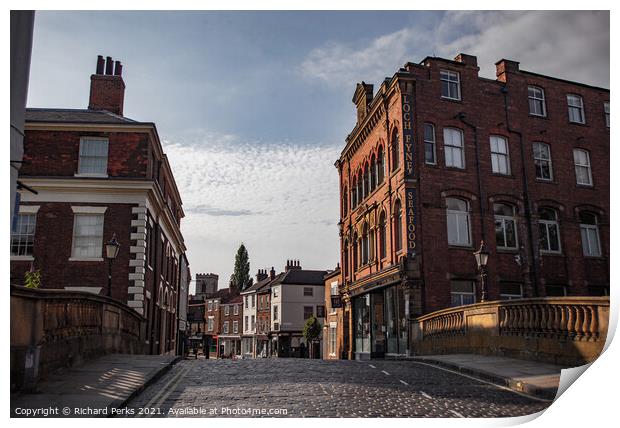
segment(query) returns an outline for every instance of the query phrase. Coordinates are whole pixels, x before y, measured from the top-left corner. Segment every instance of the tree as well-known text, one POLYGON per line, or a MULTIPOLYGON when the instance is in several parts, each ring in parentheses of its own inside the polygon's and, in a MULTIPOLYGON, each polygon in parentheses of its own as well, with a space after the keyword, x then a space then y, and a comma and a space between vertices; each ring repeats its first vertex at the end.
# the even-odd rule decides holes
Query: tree
POLYGON ((249 257, 247 250, 242 242, 236 254, 235 259, 234 271, 231 280, 234 286, 236 286, 238 290, 243 291, 248 288, 252 284, 251 279, 249 275, 250 268, 249 257))
POLYGON ((310 358, 313 358, 314 343, 319 337, 322 331, 322 327, 317 318, 314 315, 306 320, 303 331, 303 336, 308 344, 309 348, 309 352, 310 358))

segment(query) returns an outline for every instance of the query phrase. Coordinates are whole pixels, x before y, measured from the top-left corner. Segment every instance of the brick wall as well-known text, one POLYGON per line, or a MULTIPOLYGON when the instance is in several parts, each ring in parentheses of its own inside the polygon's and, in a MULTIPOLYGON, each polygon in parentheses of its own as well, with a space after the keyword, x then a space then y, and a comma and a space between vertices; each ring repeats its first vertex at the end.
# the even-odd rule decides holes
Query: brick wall
POLYGON ((149 145, 147 133, 116 132, 82 132, 68 131, 28 130, 25 135, 24 144, 24 163, 20 171, 20 176, 60 176, 73 177, 78 171, 78 165, 80 137, 95 136, 107 137, 109 141, 108 148, 108 175, 112 177, 146 177, 149 158, 148 151, 149 145))
POLYGON ((32 263, 34 268, 41 271, 41 288, 89 287, 102 287, 101 294, 106 294, 107 286, 108 267, 103 248, 101 257, 104 261, 68 261, 72 253, 74 215, 71 206, 107 206, 104 216, 103 243, 107 242, 115 234, 121 246, 117 257, 112 266, 112 297, 124 302, 127 302, 128 279, 131 241, 130 236, 131 231, 130 224, 133 204, 119 204, 41 203, 37 214, 33 253, 34 261, 11 261, 11 283, 22 285, 24 273, 30 269, 32 263))

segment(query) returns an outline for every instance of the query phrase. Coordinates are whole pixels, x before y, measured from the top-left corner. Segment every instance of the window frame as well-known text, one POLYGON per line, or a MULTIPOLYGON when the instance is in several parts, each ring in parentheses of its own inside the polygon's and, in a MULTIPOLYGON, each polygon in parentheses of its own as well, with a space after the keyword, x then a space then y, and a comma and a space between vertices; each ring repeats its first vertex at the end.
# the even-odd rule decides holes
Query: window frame
POLYGON ((303 296, 306 297, 313 297, 314 293, 314 291, 313 287, 303 287, 303 296), (309 290, 309 294, 307 293, 309 290))
POLYGON ((451 300, 450 307, 455 307, 472 304, 476 303, 477 299, 477 290, 475 281, 471 280, 450 280, 450 294, 451 300), (452 285, 456 282, 466 282, 470 284, 473 290, 470 292, 453 291, 452 285), (463 296, 471 296, 473 301, 474 302, 468 303, 464 303, 463 296), (459 297, 460 304, 454 306, 454 299, 455 295, 459 297))
POLYGON ((239 330, 238 329, 238 322, 237 320, 233 320, 233 334, 238 334, 239 330))
POLYGON ((502 250, 519 250, 519 243, 517 223, 516 208, 514 205, 502 202, 498 202, 493 204, 494 215, 495 223, 496 241, 497 249, 502 250), (515 246, 500 245, 497 239, 497 225, 498 219, 502 224, 502 232, 504 243, 505 245, 507 242, 506 233, 506 222, 510 220, 513 224, 515 241, 515 246), (502 205, 512 208, 512 216, 501 214, 496 214, 495 209, 496 205, 502 205))
POLYGON ((436 138, 435 127, 432 123, 424 123, 423 128, 424 155, 425 164, 432 165, 437 165, 436 142, 436 138), (427 146, 432 146, 432 157, 434 158, 430 162, 427 157, 427 149, 426 151, 427 146), (427 126, 431 130, 432 136, 432 140, 427 139, 427 132, 426 134, 427 126))
POLYGON ((539 217, 538 221, 539 227, 539 236, 540 234, 540 226, 541 224, 545 225, 545 233, 547 238, 547 242, 549 249, 543 249, 540 245, 540 235, 539 238, 539 249, 542 254, 562 254, 562 241, 561 237, 558 217, 558 213, 556 209, 548 207, 542 207, 539 211, 539 217), (554 226, 556 229, 556 234, 558 238, 558 250, 554 250, 550 249, 551 245, 549 230, 550 226, 554 226), (555 220, 549 220, 540 218, 540 211, 544 209, 554 212, 555 220))
POLYGON ((447 240, 449 246, 460 247, 472 247, 472 242, 471 225, 470 206, 469 201, 461 198, 455 197, 446 197, 446 222, 447 240), (450 225, 449 221, 450 215, 455 216, 456 220, 456 227, 457 235, 460 235, 459 218, 464 217, 467 223, 467 232, 468 238, 466 243, 459 240, 456 242, 451 242, 450 235, 450 225), (466 203, 466 207, 465 211, 449 209, 448 206, 448 199, 452 199, 466 203))
POLYGON ((441 94, 441 98, 449 100, 460 101, 462 100, 461 92, 461 88, 460 73, 452 70, 444 69, 440 69, 441 94), (457 92, 456 97, 451 96, 451 85, 455 86, 457 92), (447 85, 448 91, 448 95, 444 95, 444 83, 448 84, 447 85), (452 74, 452 77, 456 76, 456 80, 449 79, 452 74))
POLYGON ((105 222, 105 212, 87 212, 80 210, 74 211, 73 226, 72 236, 71 253, 70 261, 84 260, 99 261, 103 261, 103 237, 105 222), (96 235, 91 235, 77 236, 78 218, 85 218, 88 217, 96 217, 100 219, 100 234, 96 235), (96 247, 99 247, 99 252, 93 256, 76 254, 76 238, 85 238, 98 239, 96 247))
POLYGON ((544 89, 538 86, 534 85, 528 85, 528 111, 531 116, 542 117, 547 117, 546 102, 545 93, 544 89), (536 103, 540 103, 542 113, 538 113, 532 112, 531 105, 532 107, 531 101, 536 103), (539 90, 541 93, 541 97, 537 97, 536 94, 531 94, 529 89, 535 90, 539 90))
POLYGON ((590 257, 597 258, 602 257, 602 250, 600 236, 600 231, 599 226, 598 215, 589 211, 585 211, 580 213, 579 223, 580 231, 580 238, 582 242, 582 252, 585 257, 590 257), (594 224, 582 222, 581 214, 588 214, 593 216, 594 220, 594 224), (590 233, 587 232, 593 232, 596 239, 596 253, 592 252, 592 246, 590 240, 590 233), (590 251, 586 251, 586 244, 587 242, 587 247, 590 251), (585 239, 584 239, 584 231, 585 233, 585 239))
POLYGON ((605 119, 606 127, 609 128, 610 128, 610 103, 611 102, 607 101, 603 103, 603 107, 605 119))
POLYGON ((34 255, 34 239, 36 234, 37 212, 20 212, 17 214, 16 229, 11 231, 10 240, 10 249, 11 259, 16 260, 20 259, 29 260, 33 259, 34 255), (20 228, 24 226, 22 219, 26 217, 30 219, 26 225, 28 229, 31 225, 30 218, 35 220, 32 223, 32 233, 21 233, 20 228), (13 253, 13 247, 17 239, 17 253, 13 253), (20 251, 23 246, 26 250, 22 255, 20 251), (28 247, 31 250, 28 252, 28 247), (26 242, 23 242, 24 238, 26 242))
POLYGON ((445 127, 443 130, 444 156, 444 160, 446 168, 466 169, 465 155, 464 150, 464 133, 461 129, 452 127, 445 127), (455 131, 460 137, 460 145, 458 146, 452 144, 452 138, 447 139, 447 132, 455 131), (460 154, 460 158, 461 166, 455 165, 454 162, 454 151, 457 150, 460 154), (448 163, 448 149, 449 147, 452 160, 451 164, 448 163), (448 139, 451 142, 448 145, 448 139))
POLYGON ((499 135, 491 135, 489 139, 490 147, 491 160, 492 172, 495 174, 508 176, 511 175, 511 170, 510 153, 508 140, 506 137, 499 135), (502 173, 501 169, 500 160, 504 160, 505 164, 506 171, 502 173), (499 142, 503 142, 505 151, 505 153, 499 151, 499 142), (497 159, 498 170, 496 170, 495 165, 494 159, 497 159), (494 151, 494 142, 496 142, 497 151, 494 151))
POLYGON ((535 176, 537 180, 552 182, 554 174, 553 173, 553 164, 551 152, 551 145, 547 143, 543 142, 533 142, 533 152, 535 171, 535 176), (547 162, 549 171, 549 178, 542 177, 542 167, 539 168, 539 164, 543 162, 547 162), (548 155, 548 159, 543 158, 540 156, 541 150, 538 150, 539 154, 537 158, 536 150, 536 146, 545 147, 547 148, 548 155), (541 176, 538 175, 539 169, 541 172, 541 176))
POLYGON ((585 108, 583 98, 581 95, 571 93, 566 96, 567 101, 568 117, 569 123, 580 124, 586 124, 585 112, 585 108), (579 111, 580 117, 580 121, 573 119, 574 114, 570 114, 576 110, 579 111), (571 104, 571 99, 579 99, 579 105, 571 104))
POLYGON ((315 310, 314 306, 304 305, 303 308, 303 316, 304 316, 303 320, 305 321, 315 314, 315 310), (307 309, 311 309, 310 316, 308 316, 307 309))
POLYGON ((580 148, 574 148, 573 151, 574 168, 576 180, 576 184, 580 186, 585 186, 592 187, 593 185, 592 169, 591 166, 590 154, 588 150, 580 148), (584 168, 588 174, 588 178, 589 182, 585 183, 586 182, 580 182, 579 179, 580 175, 577 172, 578 168, 584 168), (578 164, 577 162, 576 155, 578 152, 585 153, 587 164, 578 164))
POLYGON ((109 155, 109 138, 105 137, 88 136, 80 137, 78 152, 78 167, 75 176, 82 177, 108 177, 109 155), (105 142, 106 146, 106 152, 105 156, 82 155, 83 147, 83 142, 105 142), (105 164, 104 168, 105 172, 82 172, 83 164, 83 158, 105 158, 105 164))

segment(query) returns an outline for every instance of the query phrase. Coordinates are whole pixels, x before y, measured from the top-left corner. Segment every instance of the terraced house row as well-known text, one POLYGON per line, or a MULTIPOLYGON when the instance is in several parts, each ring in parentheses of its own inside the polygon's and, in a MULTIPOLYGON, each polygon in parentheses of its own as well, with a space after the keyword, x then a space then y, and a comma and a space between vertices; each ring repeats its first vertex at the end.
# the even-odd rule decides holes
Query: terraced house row
POLYGON ((352 100, 357 109, 357 121, 336 164, 340 179, 340 268, 325 277, 327 318, 324 332, 325 358, 368 358, 410 355, 409 325, 412 318, 435 310, 487 300, 566 295, 609 295, 609 141, 610 113, 609 90, 522 70, 518 62, 504 59, 496 62, 496 79, 481 78, 476 56, 460 54, 453 60, 429 56, 419 63, 407 63, 375 91, 372 84, 358 83, 352 100), (487 268, 487 292, 484 297, 478 279, 478 268, 473 254, 483 242, 490 253, 487 268))
MULTIPOLYGON (((302 269, 299 260, 288 260, 283 272, 276 274, 275 268, 258 270, 254 284, 241 292, 232 286, 225 289, 217 289, 217 274, 196 274, 197 292, 189 301, 190 336, 191 348, 204 347, 206 355, 212 358, 225 358, 308 357, 308 345, 302 334, 304 325, 307 319, 314 315, 322 325, 325 311, 323 279, 327 271, 302 269)), ((320 347, 316 347, 316 359, 321 357, 320 347)))

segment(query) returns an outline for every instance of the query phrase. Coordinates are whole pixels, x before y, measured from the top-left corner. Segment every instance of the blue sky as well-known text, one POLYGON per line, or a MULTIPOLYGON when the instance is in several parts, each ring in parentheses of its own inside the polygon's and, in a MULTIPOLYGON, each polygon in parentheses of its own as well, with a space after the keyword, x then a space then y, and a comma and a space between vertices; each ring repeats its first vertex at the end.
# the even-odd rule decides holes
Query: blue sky
POLYGON ((338 260, 338 177, 333 165, 356 118, 351 96, 358 80, 377 84, 408 61, 416 62, 431 54, 450 58, 461 52, 477 55, 482 76, 494 78, 494 62, 503 57, 520 61, 523 69, 609 88, 609 14, 605 12, 342 12, 37 12, 28 106, 80 108, 87 107, 90 75, 94 70, 98 53, 121 60, 126 84, 125 116, 156 123, 178 183, 187 216, 182 224, 192 271, 220 273, 220 287, 226 285, 232 271, 235 249, 242 240, 249 248, 252 272, 272 265, 281 270, 287 258, 300 258, 303 268, 332 269, 338 260))

